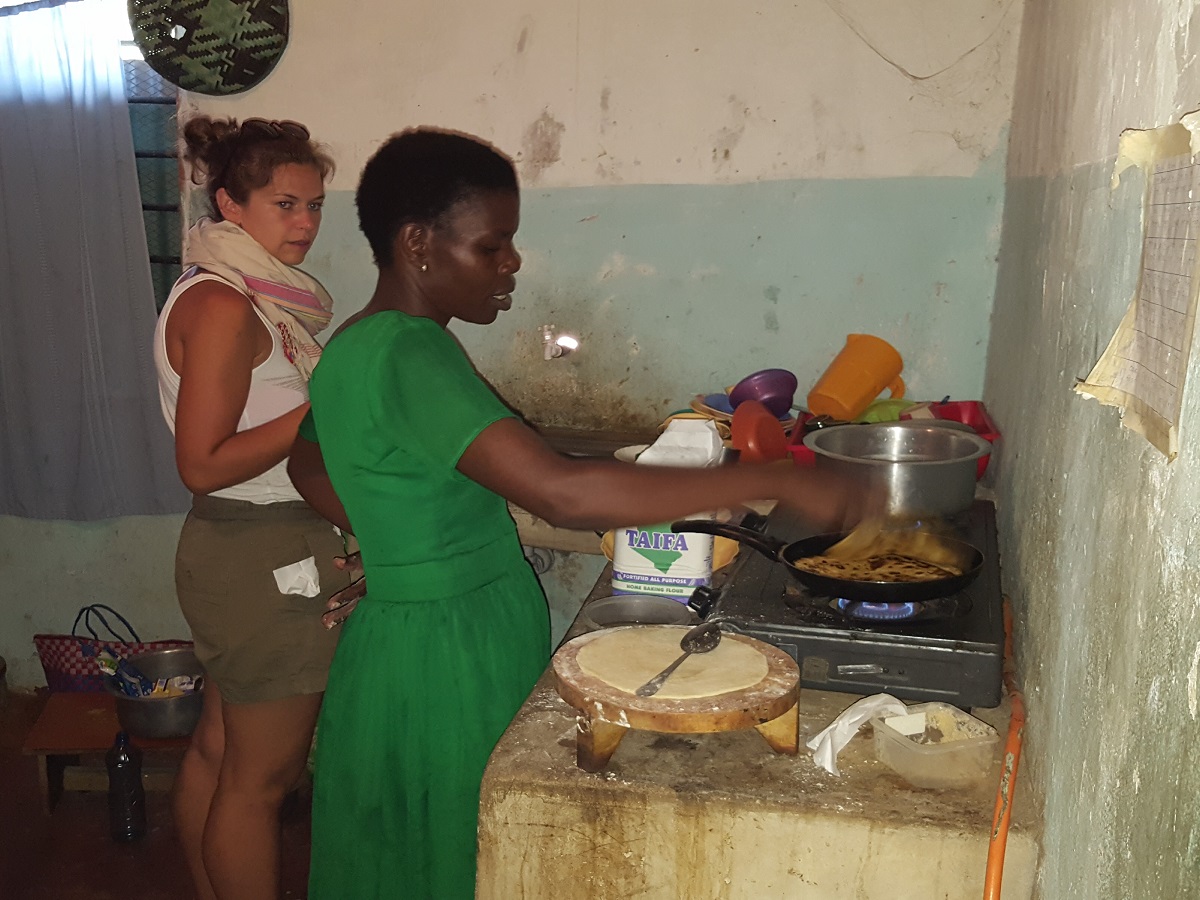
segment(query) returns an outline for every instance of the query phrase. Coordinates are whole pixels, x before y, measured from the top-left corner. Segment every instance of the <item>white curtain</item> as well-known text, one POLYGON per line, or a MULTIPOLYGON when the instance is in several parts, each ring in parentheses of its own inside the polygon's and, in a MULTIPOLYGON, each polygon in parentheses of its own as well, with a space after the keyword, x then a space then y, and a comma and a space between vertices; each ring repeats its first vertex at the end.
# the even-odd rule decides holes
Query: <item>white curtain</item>
POLYGON ((0 461, 0 513, 30 518, 83 520, 184 510, 187 498, 175 470, 169 435, 159 413, 151 350, 155 308, 128 114, 124 97, 119 44, 124 4, 118 0, 74 0, 61 4, 33 3, 0 11, 0 461))

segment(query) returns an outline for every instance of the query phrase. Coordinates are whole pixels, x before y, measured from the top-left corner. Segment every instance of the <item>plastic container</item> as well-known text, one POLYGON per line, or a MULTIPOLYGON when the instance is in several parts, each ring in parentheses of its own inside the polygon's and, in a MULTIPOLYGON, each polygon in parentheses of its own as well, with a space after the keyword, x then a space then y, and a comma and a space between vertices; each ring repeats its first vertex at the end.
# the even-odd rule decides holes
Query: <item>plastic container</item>
MULTIPOLYGON (((974 432, 994 445, 1001 436, 995 424, 988 414, 982 401, 949 401, 937 403, 921 404, 900 414, 900 419, 916 421, 925 418, 959 422, 971 427, 974 432)), ((977 461, 977 479, 982 479, 990 460, 990 453, 977 461)))
POLYGON ((997 433, 997 429, 987 412, 984 404, 980 401, 949 401, 924 404, 914 404, 912 408, 903 412, 899 418, 906 419, 921 418, 927 410, 934 418, 957 421, 969 425, 978 433, 997 433))
POLYGON ((789 439, 787 451, 797 466, 810 466, 815 465, 815 453, 804 445, 804 437, 812 431, 842 423, 827 416, 817 417, 806 411, 801 411, 798 415, 796 424, 789 433, 789 439))
POLYGON ((729 394, 729 401, 735 410, 741 403, 752 400, 760 402, 777 418, 789 417, 798 380, 794 373, 784 369, 775 368, 761 370, 745 377, 732 388, 729 394))
POLYGON ((911 784, 917 787, 943 789, 971 786, 988 776, 1000 736, 992 726, 949 704, 938 702, 910 705, 907 715, 872 718, 876 757, 911 784))
POLYGON ((735 411, 731 423, 731 441, 733 448, 740 452, 739 463, 762 463, 785 459, 788 454, 788 440, 784 429, 778 418, 760 401, 748 400, 740 404, 735 411))
MULTIPOLYGON (((735 540, 719 536, 713 539, 713 557, 712 566, 714 572, 719 570, 730 564, 738 555, 741 545, 735 540)), ((601 551, 610 563, 613 559, 614 555, 615 532, 611 530, 604 533, 601 538, 601 551)), ((728 519, 727 511, 717 516, 718 522, 728 519)), ((676 597, 675 600, 682 600, 686 598, 676 597)))
POLYGON ((906 385, 900 375, 903 368, 902 357, 893 346, 881 338, 865 334, 849 334, 844 345, 807 396, 807 409, 815 415, 826 415, 846 421, 855 421, 884 390, 888 390, 892 399, 904 398, 906 385))
MULTIPOLYGON (((668 523, 614 529, 612 565, 612 586, 614 594, 646 594, 680 598, 684 603, 698 587, 711 584, 713 569, 713 534, 675 533, 668 523)), ((638 456, 634 464, 701 466, 718 464, 724 449, 715 425, 706 421, 679 420, 672 422, 654 444, 638 456)))
POLYGON ((914 405, 910 399, 900 398, 898 399, 881 399, 873 401, 855 421, 863 423, 872 423, 894 421, 901 419, 903 413, 914 405))
POLYGON ((146 829, 145 796, 142 780, 142 751, 130 743, 127 732, 122 731, 117 734, 113 745, 106 754, 106 765, 109 779, 108 804, 111 837, 115 842, 126 843, 137 840, 144 836, 146 829))

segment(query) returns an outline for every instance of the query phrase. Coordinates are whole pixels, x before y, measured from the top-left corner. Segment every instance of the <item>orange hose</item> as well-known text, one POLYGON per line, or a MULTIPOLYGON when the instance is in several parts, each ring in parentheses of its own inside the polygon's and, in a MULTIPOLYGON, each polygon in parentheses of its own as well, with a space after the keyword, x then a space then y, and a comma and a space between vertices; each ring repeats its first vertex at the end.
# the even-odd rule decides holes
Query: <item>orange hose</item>
POLYGON ((1023 696, 1016 685, 1013 657, 1013 627, 1010 600, 1005 596, 1003 606, 1003 617, 1005 633, 1004 650, 1003 681, 1011 699, 1010 723, 1004 753, 1003 768, 996 797, 985 876, 984 900, 999 900, 1000 896, 1005 854, 1025 722, 1025 710, 1023 696))

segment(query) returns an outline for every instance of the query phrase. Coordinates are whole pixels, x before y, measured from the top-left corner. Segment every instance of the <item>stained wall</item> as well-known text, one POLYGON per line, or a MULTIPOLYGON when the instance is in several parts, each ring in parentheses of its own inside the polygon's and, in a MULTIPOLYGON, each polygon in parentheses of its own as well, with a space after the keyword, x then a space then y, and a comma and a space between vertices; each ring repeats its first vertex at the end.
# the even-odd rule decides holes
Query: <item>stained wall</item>
POLYGON ((564 4, 542 0, 517 6, 458 1, 447 4, 360 4, 349 10, 299 8, 290 47, 270 80, 238 98, 189 98, 188 107, 212 114, 294 116, 329 144, 339 163, 322 236, 307 261, 348 313, 363 303, 375 283, 369 255, 354 223, 351 193, 365 158, 393 131, 422 124, 463 130, 486 138, 514 157, 523 183, 522 269, 512 311, 485 329, 455 326, 477 363, 510 400, 539 422, 590 427, 652 425, 702 391, 716 390, 765 365, 791 367, 807 391, 851 331, 872 331, 890 339, 904 355, 911 391, 923 395, 979 397, 995 273, 1007 129, 1019 13, 1011 2, 772 2, 733 7, 714 2, 564 4), (549 364, 542 359, 541 326, 549 323, 582 339, 580 351, 549 364))
POLYGON ((1038 889, 1043 898, 1179 898, 1200 896, 1200 729, 1200 571, 1193 548, 1200 515, 1198 366, 1192 361, 1184 394, 1179 457, 1171 463, 1137 434, 1122 428, 1119 411, 1073 393, 1075 381, 1088 375, 1124 313, 1137 285, 1145 179, 1131 171, 1114 191, 1111 176, 1121 130, 1166 125, 1200 103, 1195 4, 1170 0, 1067 0, 1028 5, 1025 13, 1010 147, 998 284, 984 395, 1005 436, 997 470, 1006 583, 1015 611, 1019 665, 1030 713, 1021 783, 1045 797, 1044 849, 1038 889))
MULTIPOLYGON (((355 225, 351 192, 363 162, 388 134, 409 125, 426 124, 478 133, 515 157, 523 185, 523 226, 517 240, 525 258, 514 309, 493 326, 457 328, 478 366, 512 402, 543 423, 597 428, 653 425, 701 391, 720 389, 753 369, 780 364, 797 372, 804 392, 850 332, 869 331, 886 336, 903 352, 911 395, 977 397, 982 390, 1004 195, 1005 149, 1017 55, 1020 4, 1010 0, 903 0, 799 0, 730 5, 708 0, 486 3, 474 0, 398 4, 367 0, 353 4, 293 3, 291 45, 262 85, 234 98, 185 97, 185 111, 300 119, 328 144, 338 161, 323 230, 307 264, 339 300, 339 320, 365 303, 374 282, 368 251, 355 225), (541 358, 540 327, 548 323, 583 338, 580 351, 550 363, 541 358)), ((112 599, 153 637, 181 631, 169 572, 179 517, 77 525, 0 520, 5 566, 26 566, 0 590, 0 647, 14 685, 41 680, 28 638, 36 631, 62 631, 85 599, 112 599)), ((549 584, 560 621, 592 585, 592 562, 549 584)))

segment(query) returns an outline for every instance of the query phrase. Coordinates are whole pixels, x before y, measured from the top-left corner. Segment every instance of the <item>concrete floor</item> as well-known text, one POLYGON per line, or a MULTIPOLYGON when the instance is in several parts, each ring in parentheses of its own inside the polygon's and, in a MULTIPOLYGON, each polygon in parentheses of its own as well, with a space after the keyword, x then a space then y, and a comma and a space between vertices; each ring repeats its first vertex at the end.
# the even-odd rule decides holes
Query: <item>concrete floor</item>
MULTIPOLYGON (((36 758, 21 755, 21 744, 44 703, 44 696, 10 691, 6 697, 0 692, 0 823, 0 899, 5 900, 187 900, 194 896, 181 849, 176 842, 165 793, 147 793, 148 832, 142 840, 130 845, 115 844, 108 835, 106 797, 103 793, 66 793, 51 815, 45 815, 39 791, 36 758)), ((307 798, 294 795, 285 808, 283 827, 283 898, 305 898, 309 856, 309 807, 307 798)))

